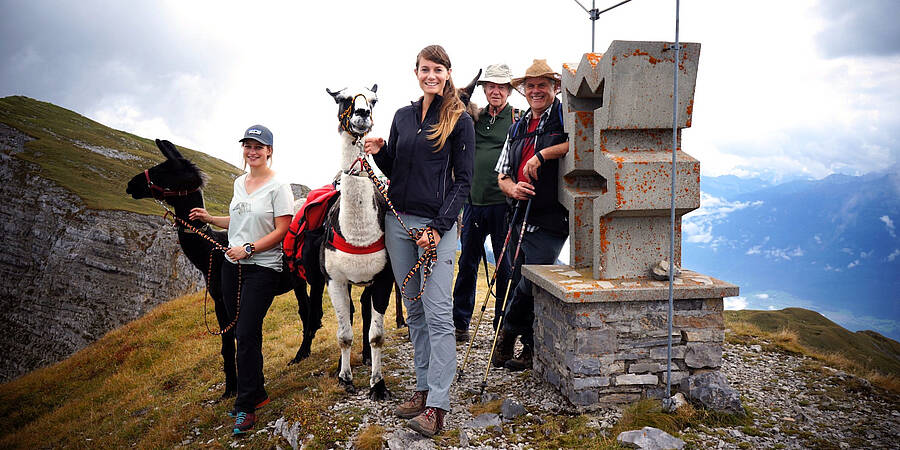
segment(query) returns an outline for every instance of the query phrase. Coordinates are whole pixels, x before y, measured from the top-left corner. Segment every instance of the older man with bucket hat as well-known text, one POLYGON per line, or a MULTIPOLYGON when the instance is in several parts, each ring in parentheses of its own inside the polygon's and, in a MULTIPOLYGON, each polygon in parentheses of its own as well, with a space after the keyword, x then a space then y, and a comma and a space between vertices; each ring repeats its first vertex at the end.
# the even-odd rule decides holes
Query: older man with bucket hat
MULTIPOLYGON (((458 342, 468 341, 468 330, 475 303, 475 288, 479 263, 483 256, 485 239, 489 234, 495 258, 500 255, 507 230, 505 216, 507 208, 505 196, 496 183, 497 174, 494 169, 506 139, 508 129, 518 116, 519 112, 506 102, 512 90, 511 72, 507 64, 493 64, 488 66, 478 84, 482 86, 488 104, 477 113, 475 124, 475 162, 471 188, 468 201, 464 206, 461 233, 461 252, 458 262, 458 272, 453 293, 453 318, 458 342)), ((509 276, 508 267, 498 263, 497 290, 494 325, 496 326, 501 310, 501 300, 505 294, 509 276)))
MULTIPOLYGON (((542 59, 536 59, 522 77, 511 80, 511 85, 525 96, 530 108, 509 130, 507 140, 495 168, 500 189, 509 199, 522 202, 523 210, 526 201, 532 201, 518 260, 512 261, 515 252, 507 251, 508 265, 514 268, 506 313, 492 362, 496 366, 504 366, 511 370, 523 370, 532 366, 534 338, 533 334, 534 302, 531 283, 521 275, 521 264, 555 264, 568 234, 568 212, 558 199, 558 185, 559 159, 568 152, 568 134, 563 130, 562 104, 556 96, 560 89, 561 77, 542 59), (516 336, 521 336, 523 350, 518 357, 512 358, 516 336)), ((512 232, 517 236, 524 218, 520 217, 512 232)))

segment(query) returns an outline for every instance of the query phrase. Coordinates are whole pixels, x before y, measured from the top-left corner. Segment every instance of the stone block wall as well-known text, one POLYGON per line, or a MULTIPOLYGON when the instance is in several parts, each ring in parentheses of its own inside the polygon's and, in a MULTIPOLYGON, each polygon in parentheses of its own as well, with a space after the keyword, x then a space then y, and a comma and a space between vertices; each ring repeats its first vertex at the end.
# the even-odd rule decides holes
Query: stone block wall
MULTIPOLYGON (((667 300, 569 303, 561 301, 544 289, 535 285, 535 348, 534 375, 552 384, 578 409, 590 409, 606 405, 632 402, 644 397, 660 397, 665 393, 667 348, 667 300)), ((672 385, 693 374, 721 367, 724 333, 723 298, 674 299, 672 350, 672 385)))

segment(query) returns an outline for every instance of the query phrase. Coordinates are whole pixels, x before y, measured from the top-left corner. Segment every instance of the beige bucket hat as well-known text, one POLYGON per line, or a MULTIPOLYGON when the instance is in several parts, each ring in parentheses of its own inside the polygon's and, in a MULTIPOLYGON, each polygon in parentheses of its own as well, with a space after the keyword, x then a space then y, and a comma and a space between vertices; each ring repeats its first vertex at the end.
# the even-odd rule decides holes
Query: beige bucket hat
POLYGON ((511 85, 518 91, 524 94, 524 88, 521 86, 526 78, 533 78, 542 77, 550 79, 557 82, 557 86, 561 81, 561 75, 553 70, 547 63, 546 59, 534 59, 532 64, 526 71, 524 76, 515 78, 511 80, 511 85))
POLYGON ((511 69, 505 64, 493 64, 486 67, 483 78, 478 81, 478 85, 482 85, 485 83, 489 82, 501 85, 507 84, 511 84, 512 79, 511 69))

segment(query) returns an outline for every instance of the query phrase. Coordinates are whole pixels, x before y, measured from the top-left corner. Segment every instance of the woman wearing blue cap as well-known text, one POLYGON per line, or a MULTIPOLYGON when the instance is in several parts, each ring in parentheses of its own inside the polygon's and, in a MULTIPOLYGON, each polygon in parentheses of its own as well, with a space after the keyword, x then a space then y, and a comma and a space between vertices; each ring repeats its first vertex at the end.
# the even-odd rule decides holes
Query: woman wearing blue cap
POLYGON ((241 140, 245 170, 248 165, 251 170, 235 180, 233 196, 229 208, 229 216, 211 216, 204 208, 196 208, 191 212, 190 217, 228 230, 228 249, 225 255, 227 263, 222 264, 222 287, 225 306, 231 320, 238 314, 233 330, 237 343, 237 394, 232 414, 235 418, 233 434, 243 434, 252 428, 256 420, 255 410, 270 402, 264 386, 262 347, 262 323, 273 300, 282 269, 282 241, 289 227, 293 212, 293 195, 289 185, 279 180, 270 166, 273 150, 273 137, 270 130, 258 124, 247 129, 241 140))

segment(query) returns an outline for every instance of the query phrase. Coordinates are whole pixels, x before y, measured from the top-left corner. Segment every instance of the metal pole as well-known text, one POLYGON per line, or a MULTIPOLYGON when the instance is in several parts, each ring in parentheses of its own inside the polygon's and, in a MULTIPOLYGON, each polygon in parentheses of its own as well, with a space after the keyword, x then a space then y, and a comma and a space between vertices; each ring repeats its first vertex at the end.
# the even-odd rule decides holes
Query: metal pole
POLYGON ((680 0, 676 0, 675 37, 675 57, 673 65, 674 79, 672 138, 671 194, 670 199, 669 273, 668 300, 668 311, 667 320, 668 324, 666 398, 671 397, 671 370, 672 348, 673 314, 673 291, 675 267, 674 258, 675 208, 676 176, 678 121, 678 79, 680 51, 679 38, 679 18, 680 0))
POLYGON ((599 15, 596 8, 596 0, 592 0, 592 8, 589 13, 590 13, 590 17, 592 24, 592 35, 591 52, 594 53, 595 51, 595 29, 596 21, 599 15))

